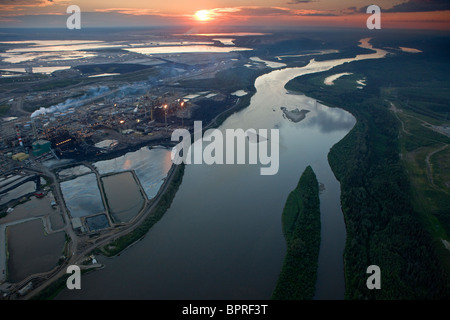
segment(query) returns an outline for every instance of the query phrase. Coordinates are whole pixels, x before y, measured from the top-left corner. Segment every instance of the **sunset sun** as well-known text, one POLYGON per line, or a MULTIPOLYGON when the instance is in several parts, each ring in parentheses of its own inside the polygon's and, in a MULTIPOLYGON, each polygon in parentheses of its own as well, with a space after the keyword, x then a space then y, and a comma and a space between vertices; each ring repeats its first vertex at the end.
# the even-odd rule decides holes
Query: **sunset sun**
POLYGON ((195 19, 199 21, 204 21, 202 22, 208 21, 212 19, 212 13, 208 10, 200 10, 195 13, 195 19))

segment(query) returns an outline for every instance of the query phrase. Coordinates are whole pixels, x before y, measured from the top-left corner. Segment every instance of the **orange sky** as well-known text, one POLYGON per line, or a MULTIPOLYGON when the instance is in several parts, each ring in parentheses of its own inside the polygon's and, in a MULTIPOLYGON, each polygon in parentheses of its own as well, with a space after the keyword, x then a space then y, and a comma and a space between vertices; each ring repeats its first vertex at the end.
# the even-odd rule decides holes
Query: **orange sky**
POLYGON ((371 4, 376 4, 380 6, 382 11, 382 28, 444 29, 450 31, 450 0, 295 0, 195 0, 191 1, 181 0, 102 0, 98 1, 86 0, 79 0, 75 2, 68 0, 0 0, 0 27, 41 27, 45 26, 52 27, 58 26, 67 17, 66 8, 72 4, 77 4, 82 11, 84 27, 94 26, 157 25, 244 25, 311 26, 319 26, 366 27, 366 21, 370 14, 365 14, 365 8, 371 4), (200 10, 203 10, 202 17, 194 14, 200 10), (59 20, 50 17, 61 15, 59 20))

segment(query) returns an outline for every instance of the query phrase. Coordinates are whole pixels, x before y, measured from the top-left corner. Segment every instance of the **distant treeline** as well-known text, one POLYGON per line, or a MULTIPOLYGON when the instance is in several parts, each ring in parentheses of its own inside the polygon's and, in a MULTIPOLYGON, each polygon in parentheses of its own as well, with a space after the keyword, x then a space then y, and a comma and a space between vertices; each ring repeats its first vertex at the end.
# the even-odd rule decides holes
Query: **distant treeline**
POLYGON ((106 73, 126 73, 138 71, 140 70, 152 68, 153 67, 148 65, 134 64, 109 63, 107 64, 99 64, 81 65, 74 67, 85 74, 106 73))
MULTIPOLYGON (((351 112, 357 119, 357 123, 348 135, 333 147, 328 156, 330 165, 341 185, 341 201, 346 223, 347 239, 344 255, 346 288, 345 299, 436 299, 449 298, 449 277, 438 257, 431 234, 426 228, 420 214, 413 207, 410 181, 399 157, 399 124, 381 95, 383 86, 394 87, 399 85, 401 76, 402 84, 412 78, 409 68, 412 64, 404 57, 389 57, 375 61, 363 61, 344 65, 320 77, 349 70, 366 76, 368 85, 364 90, 343 90, 337 86, 319 86, 317 75, 308 75, 295 79, 286 85, 287 89, 300 91, 308 96, 319 99, 329 106, 338 106, 351 112), (381 290, 369 290, 366 285, 367 277, 366 270, 369 265, 378 265, 381 270, 381 290), (390 76, 387 83, 380 81, 389 74, 394 74, 398 79, 390 76)), ((414 70, 420 72, 412 77, 421 77, 420 64, 413 64, 414 70)), ((429 68, 425 63, 422 68, 429 68)))
POLYGON ((320 217, 320 206, 318 182, 315 174, 309 165, 303 173, 296 188, 289 194, 282 215, 282 221, 283 231, 287 244, 287 251, 283 266, 275 289, 271 299, 282 300, 297 300, 312 299, 315 292, 315 286, 317 275, 318 260, 320 245, 320 230, 321 226, 320 217))

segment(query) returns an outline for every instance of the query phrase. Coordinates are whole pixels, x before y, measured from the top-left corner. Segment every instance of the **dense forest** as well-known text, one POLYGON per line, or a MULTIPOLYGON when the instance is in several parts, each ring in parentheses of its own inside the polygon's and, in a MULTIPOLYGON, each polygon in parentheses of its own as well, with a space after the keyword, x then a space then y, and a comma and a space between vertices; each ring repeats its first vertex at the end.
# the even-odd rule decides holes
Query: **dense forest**
MULTIPOLYGON (((417 211, 413 204, 413 195, 410 177, 400 157, 401 149, 399 138, 400 123, 389 109, 387 98, 403 99, 402 95, 419 83, 424 83, 424 76, 435 77, 427 80, 437 84, 448 83, 448 73, 444 75, 445 69, 439 70, 444 58, 436 56, 434 60, 426 59, 424 64, 417 56, 397 55, 374 61, 364 61, 343 65, 321 75, 308 75, 295 79, 287 84, 286 88, 300 92, 317 99, 329 106, 337 106, 350 112, 357 118, 357 123, 350 133, 331 149, 328 158, 333 171, 341 184, 341 201, 347 229, 347 240, 344 254, 346 285, 345 299, 436 299, 449 298, 449 270, 439 258, 437 247, 430 230, 426 227, 422 213, 417 211), (354 76, 364 76, 368 85, 362 90, 346 85, 344 80, 333 86, 323 86, 324 77, 341 72, 352 72, 354 76), (381 267, 381 290, 369 290, 366 285, 367 278, 366 269, 371 264, 381 267)), ((448 100, 447 96, 436 96, 432 106, 434 114, 441 111, 436 105, 448 100)), ((413 97, 409 97, 409 107, 414 105, 413 97)), ((427 105, 422 104, 422 108, 425 113, 427 105)), ((445 225, 445 219, 440 220, 445 225)))
POLYGON ((282 221, 283 231, 287 244, 287 251, 282 269, 275 289, 271 299, 282 300, 295 300, 312 299, 315 291, 315 284, 317 276, 318 258, 320 246, 320 207, 318 182, 315 173, 309 165, 303 173, 296 187, 288 196, 282 215, 282 221))

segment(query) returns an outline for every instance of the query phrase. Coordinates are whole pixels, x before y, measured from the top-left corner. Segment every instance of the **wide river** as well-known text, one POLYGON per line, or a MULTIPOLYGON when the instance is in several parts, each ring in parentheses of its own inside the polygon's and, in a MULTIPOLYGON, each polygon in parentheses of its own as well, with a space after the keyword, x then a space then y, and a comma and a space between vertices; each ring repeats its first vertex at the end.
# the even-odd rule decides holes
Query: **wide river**
MULTIPOLYGON (((286 93, 284 85, 293 78, 306 74, 325 71, 343 63, 357 60, 383 58, 386 51, 376 49, 376 52, 352 58, 317 62, 313 60, 305 67, 276 70, 257 78, 255 85, 257 90, 247 108, 229 117, 219 129, 267 129, 278 128, 280 133, 279 170, 276 175, 260 175, 260 165, 187 165, 182 183, 169 210, 143 239, 114 258, 96 257, 107 266, 99 271, 83 275, 81 281, 82 289, 70 291, 66 289, 59 294, 59 299, 269 299, 275 286, 286 251, 286 244, 282 233, 281 214, 288 195, 294 188, 307 165, 311 165, 319 180, 326 188, 320 195, 322 224, 316 299, 343 299, 345 289, 343 263, 343 253, 346 236, 344 221, 340 205, 340 186, 327 163, 327 155, 331 147, 345 136, 355 124, 355 117, 340 108, 329 108, 305 96, 286 93), (283 117, 282 106, 290 110, 297 108, 310 110, 303 121, 295 123, 283 117)), ((371 47, 367 40, 361 40, 362 46, 371 47)))

